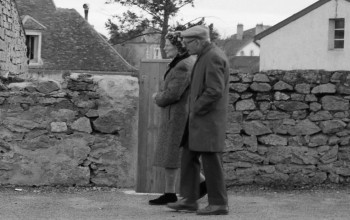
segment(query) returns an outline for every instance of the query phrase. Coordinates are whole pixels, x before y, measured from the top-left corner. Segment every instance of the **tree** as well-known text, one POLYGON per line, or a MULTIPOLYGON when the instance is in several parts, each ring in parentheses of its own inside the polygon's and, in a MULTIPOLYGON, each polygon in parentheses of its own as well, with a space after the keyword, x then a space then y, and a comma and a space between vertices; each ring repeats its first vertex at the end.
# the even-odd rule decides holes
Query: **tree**
POLYGON ((136 56, 136 52, 133 47, 131 47, 127 45, 123 45, 119 44, 120 45, 116 45, 116 49, 123 58, 130 64, 135 67, 137 66, 137 62, 136 64, 134 57, 136 56))
POLYGON ((110 20, 106 23, 106 26, 109 31, 111 35, 111 41, 113 44, 117 44, 129 39, 131 39, 142 35, 142 32, 148 27, 152 27, 156 30, 153 34, 157 33, 161 35, 160 40, 160 45, 162 57, 165 58, 166 56, 164 51, 165 41, 165 37, 168 31, 169 25, 169 20, 175 16, 181 8, 187 5, 194 7, 194 0, 110 0, 106 3, 118 3, 124 6, 135 7, 141 9, 142 12, 148 15, 151 18, 149 19, 141 13, 140 15, 133 12, 129 10, 121 16, 115 16, 118 20, 120 24, 118 25, 114 23, 110 20))
POLYGON ((219 32, 218 34, 217 30, 214 29, 214 25, 212 23, 207 27, 209 27, 210 39, 210 40, 214 42, 214 41, 220 37, 219 32))

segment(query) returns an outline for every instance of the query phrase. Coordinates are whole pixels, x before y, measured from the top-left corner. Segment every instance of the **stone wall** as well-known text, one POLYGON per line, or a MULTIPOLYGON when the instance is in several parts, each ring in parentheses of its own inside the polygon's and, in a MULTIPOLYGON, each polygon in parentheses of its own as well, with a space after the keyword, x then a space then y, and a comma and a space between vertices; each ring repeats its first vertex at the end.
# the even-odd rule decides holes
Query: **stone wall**
POLYGON ((92 76, 85 74, 65 74, 65 79, 63 83, 52 81, 12 82, 0 89, 0 184, 33 185, 87 185, 91 184, 121 187, 129 187, 134 185, 136 161, 137 129, 138 79, 130 76, 92 76))
POLYGON ((350 86, 350 72, 300 71, 270 71, 253 74, 232 74, 230 80, 230 91, 229 124, 227 132, 227 144, 224 156, 224 166, 227 176, 227 185, 250 184, 291 184, 295 185, 308 184, 316 184, 330 182, 337 183, 350 182, 350 123, 349 114, 350 86))
POLYGON ((19 17, 15 1, 13 0, 0 0, 0 77, 6 77, 13 75, 18 75, 27 72, 28 67, 27 65, 26 48, 25 39, 25 35, 23 27, 19 17))
MULTIPOLYGON (((137 134, 138 79, 130 76, 93 76, 85 74, 65 74, 63 84, 54 81, 10 82, 0 87, 0 184, 33 185, 103 185, 119 187, 134 187, 135 181, 137 134)), ((316 184, 328 182, 339 183, 350 182, 350 72, 300 71, 270 71, 253 74, 233 74, 230 78, 230 100, 226 147, 224 155, 224 165, 228 185, 253 184, 316 184)))

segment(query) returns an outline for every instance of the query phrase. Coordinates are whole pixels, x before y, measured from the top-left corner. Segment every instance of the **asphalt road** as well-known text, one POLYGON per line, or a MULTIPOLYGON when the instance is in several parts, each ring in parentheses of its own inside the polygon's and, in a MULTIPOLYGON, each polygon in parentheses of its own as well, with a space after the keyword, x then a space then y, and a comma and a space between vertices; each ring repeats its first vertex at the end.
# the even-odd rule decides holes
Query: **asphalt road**
MULTIPOLYGON (((127 189, 105 188, 92 187, 90 188, 82 188, 70 187, 66 188, 56 187, 23 188, 19 187, 0 187, 0 219, 3 220, 57 220, 99 220, 122 219, 120 220, 135 219, 150 219, 154 220, 173 219, 219 219, 242 220, 291 220, 293 219, 304 220, 312 219, 317 220, 350 220, 350 187, 346 186, 338 187, 328 187, 311 188, 307 189, 300 188, 298 189, 275 189, 260 187, 238 187, 229 190, 229 202, 230 212, 228 216, 198 216, 194 213, 172 211, 164 206, 152 206, 148 205, 148 200, 156 197, 159 195, 147 194, 136 194, 131 190, 127 189)), ((200 200, 200 208, 206 205, 207 196, 200 200)))

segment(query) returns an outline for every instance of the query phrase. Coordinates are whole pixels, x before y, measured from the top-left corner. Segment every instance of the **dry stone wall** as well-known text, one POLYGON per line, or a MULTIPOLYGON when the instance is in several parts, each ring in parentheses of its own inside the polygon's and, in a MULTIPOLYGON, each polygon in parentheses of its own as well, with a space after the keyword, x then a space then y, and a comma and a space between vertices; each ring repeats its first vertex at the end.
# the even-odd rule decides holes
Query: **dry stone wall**
POLYGON ((137 143, 137 114, 138 92, 138 80, 130 76, 94 76, 83 74, 64 74, 65 79, 63 83, 57 83, 53 81, 15 82, 10 83, 0 89, 0 184, 33 185, 100 185, 122 187, 133 187, 135 175, 135 151, 137 143))
POLYGON ((227 176, 227 185, 250 184, 291 184, 295 185, 310 184, 317 184, 329 182, 337 183, 350 182, 350 120, 349 116, 350 84, 350 72, 302 71, 269 71, 252 74, 232 74, 230 80, 229 126, 227 130, 226 149, 224 156, 224 166, 227 176))
POLYGON ((17 9, 16 4, 14 0, 0 0, 0 76, 5 77, 26 73, 28 69, 26 53, 25 34, 17 9))

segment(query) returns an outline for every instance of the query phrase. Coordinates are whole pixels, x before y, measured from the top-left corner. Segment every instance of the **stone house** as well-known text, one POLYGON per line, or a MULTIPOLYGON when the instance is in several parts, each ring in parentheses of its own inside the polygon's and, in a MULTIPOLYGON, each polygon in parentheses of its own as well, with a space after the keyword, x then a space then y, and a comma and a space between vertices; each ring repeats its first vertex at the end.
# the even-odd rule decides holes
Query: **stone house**
POLYGON ((125 42, 121 44, 114 45, 117 51, 131 64, 137 68, 139 68, 142 59, 162 59, 160 47, 160 32, 152 28, 149 28, 144 31, 142 36, 137 37, 131 40, 125 42))
POLYGON ((283 70, 304 69, 322 69, 330 71, 339 70, 350 70, 350 43, 350 30, 347 22, 350 20, 350 0, 320 0, 300 11, 257 35, 254 39, 259 42, 261 51, 260 56, 260 70, 269 70, 278 69, 283 70))
POLYGON ((16 0, 26 35, 26 41, 28 50, 27 53, 29 60, 29 72, 31 75, 60 76, 62 73, 71 71, 78 72, 86 72, 94 74, 129 74, 134 71, 133 67, 125 61, 122 57, 113 47, 108 44, 107 40, 103 37, 74 9, 70 9, 56 8, 55 4, 53 0, 16 0))
POLYGON ((234 70, 246 72, 257 72, 259 69, 259 65, 260 45, 254 41, 254 36, 267 29, 270 26, 265 26, 262 24, 257 24, 255 28, 252 28, 244 31, 244 27, 243 24, 237 24, 237 33, 229 38, 222 40, 216 40, 217 44, 225 51, 230 61, 231 68, 234 70))
POLYGON ((26 53, 25 36, 24 31, 18 12, 16 2, 12 0, 4 0, 0 2, 0 76, 6 78, 10 76, 21 74, 27 71, 27 62, 26 53))
POLYGON ((268 28, 270 26, 265 26, 262 24, 257 24, 255 28, 252 28, 244 31, 244 27, 243 24, 238 24, 237 27, 237 33, 231 36, 231 37, 224 40, 218 40, 217 43, 226 53, 228 57, 235 56, 259 56, 260 52, 260 48, 258 43, 254 41, 254 36, 260 33, 268 28))

